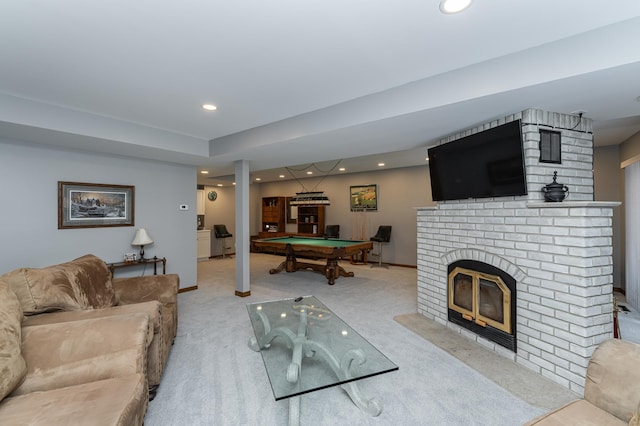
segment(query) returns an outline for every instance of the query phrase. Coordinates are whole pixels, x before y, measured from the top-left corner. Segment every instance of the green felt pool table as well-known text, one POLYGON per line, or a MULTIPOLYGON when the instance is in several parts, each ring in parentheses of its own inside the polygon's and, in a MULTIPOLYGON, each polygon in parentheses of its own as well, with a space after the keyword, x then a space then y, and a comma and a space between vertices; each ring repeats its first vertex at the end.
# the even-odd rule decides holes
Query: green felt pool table
POLYGON ((254 240, 254 247, 260 251, 287 255, 286 259, 276 268, 271 269, 269 273, 274 274, 282 271, 291 272, 309 269, 323 274, 327 277, 329 285, 333 285, 339 276, 354 277, 353 272, 348 272, 338 265, 338 259, 347 257, 373 249, 373 243, 370 241, 331 239, 295 236, 271 238, 254 240), (325 265, 314 263, 298 261, 296 256, 303 256, 309 258, 323 258, 327 260, 325 265))

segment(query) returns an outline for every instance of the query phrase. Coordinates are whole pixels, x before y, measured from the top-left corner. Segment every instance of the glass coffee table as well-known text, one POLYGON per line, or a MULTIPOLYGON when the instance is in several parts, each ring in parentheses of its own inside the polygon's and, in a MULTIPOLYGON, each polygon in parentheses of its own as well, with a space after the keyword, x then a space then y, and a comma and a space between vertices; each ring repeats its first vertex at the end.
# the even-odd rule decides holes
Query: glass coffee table
POLYGON ((359 408, 373 416, 378 416, 382 411, 382 402, 377 398, 368 398, 362 394, 355 381, 397 370, 398 367, 316 298, 312 296, 293 298, 246 304, 255 335, 249 342, 251 349, 260 351, 276 402, 289 398, 289 425, 298 425, 300 416, 300 395, 318 390, 340 385, 359 408))

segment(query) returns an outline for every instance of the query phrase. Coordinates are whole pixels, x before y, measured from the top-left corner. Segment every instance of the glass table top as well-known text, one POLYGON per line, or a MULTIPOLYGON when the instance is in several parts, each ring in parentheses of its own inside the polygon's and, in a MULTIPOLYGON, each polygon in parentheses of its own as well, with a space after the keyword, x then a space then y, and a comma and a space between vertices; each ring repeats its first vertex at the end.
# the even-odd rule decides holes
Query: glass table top
POLYGON ((251 340, 250 345, 255 351, 260 351, 276 401, 333 386, 346 384, 354 381, 397 370, 398 367, 316 298, 311 296, 246 304, 255 335, 251 340))

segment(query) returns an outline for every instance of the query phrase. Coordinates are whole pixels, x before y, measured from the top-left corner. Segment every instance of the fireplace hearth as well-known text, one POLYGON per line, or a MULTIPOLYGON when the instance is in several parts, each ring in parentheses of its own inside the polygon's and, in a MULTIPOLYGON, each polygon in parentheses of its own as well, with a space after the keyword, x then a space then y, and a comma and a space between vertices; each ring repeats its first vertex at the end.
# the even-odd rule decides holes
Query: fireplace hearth
POLYGON ((448 269, 448 320, 516 353, 516 281, 511 275, 500 269, 486 263, 473 260, 460 260, 449 264, 448 269))

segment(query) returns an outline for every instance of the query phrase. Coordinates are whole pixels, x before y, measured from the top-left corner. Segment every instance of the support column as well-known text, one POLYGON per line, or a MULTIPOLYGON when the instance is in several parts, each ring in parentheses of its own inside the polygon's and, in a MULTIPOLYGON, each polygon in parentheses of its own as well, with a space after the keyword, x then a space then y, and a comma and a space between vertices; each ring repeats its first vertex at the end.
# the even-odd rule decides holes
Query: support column
POLYGON ((247 160, 239 160, 235 162, 235 221, 236 225, 235 230, 236 258, 236 286, 235 295, 242 297, 250 296, 250 238, 249 215, 250 210, 249 203, 249 164, 247 160))

